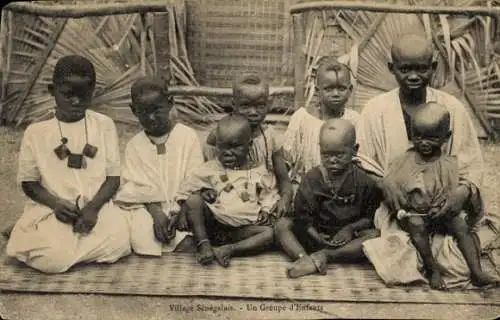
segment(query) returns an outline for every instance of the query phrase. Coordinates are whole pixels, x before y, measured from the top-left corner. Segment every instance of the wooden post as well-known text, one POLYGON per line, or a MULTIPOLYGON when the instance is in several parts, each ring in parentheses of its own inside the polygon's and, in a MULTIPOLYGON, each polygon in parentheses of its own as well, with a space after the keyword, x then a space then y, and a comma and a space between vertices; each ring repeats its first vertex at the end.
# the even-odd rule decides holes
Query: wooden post
POLYGON ((17 116, 22 105, 30 93, 38 78, 52 51, 56 45, 59 38, 67 22, 67 18, 56 20, 57 26, 51 35, 48 43, 44 51, 40 55, 32 72, 27 79, 26 86, 23 90, 22 94, 6 115, 6 120, 9 124, 13 122, 17 116))
POLYGON ((306 78, 305 80, 306 57, 304 48, 305 40, 305 29, 303 16, 300 14, 295 14, 292 16, 293 24, 294 61, 294 83, 295 89, 294 104, 295 110, 303 106, 304 106, 305 98, 305 92, 306 78))
POLYGON ((153 21, 152 32, 154 35, 155 46, 156 50, 157 68, 157 75, 162 77, 168 81, 170 81, 171 77, 170 66, 170 58, 169 27, 169 12, 162 12, 160 13, 153 13, 153 21))
POLYGON ((162 12, 167 11, 167 2, 163 1, 149 1, 146 3, 111 3, 101 4, 55 5, 44 5, 21 1, 15 1, 6 5, 3 9, 18 13, 57 18, 85 18, 97 16, 103 16, 121 14, 141 13, 152 12, 162 12))
POLYGON ((142 27, 140 35, 140 64, 141 74, 145 77, 147 72, 146 69, 146 42, 147 38, 146 21, 146 13, 142 13, 140 14, 141 20, 141 25, 142 27))
POLYGON ((154 15, 152 14, 148 14, 147 18, 146 29, 147 35, 147 39, 151 48, 152 53, 153 65, 152 64, 153 70, 153 74, 156 75, 158 74, 157 55, 155 39, 153 28, 154 15))

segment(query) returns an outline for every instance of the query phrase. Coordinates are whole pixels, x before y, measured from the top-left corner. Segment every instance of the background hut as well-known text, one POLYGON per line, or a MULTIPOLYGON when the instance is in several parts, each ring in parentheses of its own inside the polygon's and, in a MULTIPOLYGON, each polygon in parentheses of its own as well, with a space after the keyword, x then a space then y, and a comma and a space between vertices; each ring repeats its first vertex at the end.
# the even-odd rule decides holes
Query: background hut
MULTIPOLYGON (((167 16, 154 15, 151 21, 142 19, 137 15, 128 15, 68 20, 63 28, 53 19, 24 17, 6 12, 2 14, 2 58, 4 102, 3 119, 8 122, 29 122, 44 116, 50 108, 50 99, 45 89, 47 80, 56 57, 69 52, 83 52, 91 57, 98 67, 100 88, 96 97, 104 111, 118 120, 130 121, 127 92, 130 84, 139 74, 155 72, 155 62, 170 64, 159 73, 171 78, 172 84, 228 88, 235 74, 247 71, 259 71, 274 87, 293 86, 294 82, 292 19, 289 10, 298 0, 253 0, 249 1, 207 0, 178 0, 169 2, 173 8, 167 16), (45 61, 34 81, 36 60, 40 66, 45 61), (150 38, 151 28, 155 41, 150 38)), ((305 106, 311 106, 314 101, 313 79, 316 62, 324 55, 333 55, 350 64, 356 75, 355 92, 350 102, 352 108, 361 110, 365 102, 374 95, 394 88, 396 84, 386 67, 389 57, 389 49, 393 39, 404 33, 419 31, 434 41, 439 69, 433 81, 434 86, 452 93, 464 102, 473 117, 480 136, 493 135, 500 113, 500 71, 495 43, 497 31, 493 19, 483 16, 419 15, 387 14, 348 10, 321 10, 303 14, 305 66, 305 106)), ((184 120, 198 123, 209 115, 230 107, 230 99, 186 96, 177 99, 184 120)), ((362 2, 418 5, 495 6, 496 2, 489 0, 379 0, 362 2)), ((296 108, 290 96, 275 99, 273 111, 280 114, 289 114, 296 108)), ((65 0, 57 3, 104 3, 114 0, 65 0)))

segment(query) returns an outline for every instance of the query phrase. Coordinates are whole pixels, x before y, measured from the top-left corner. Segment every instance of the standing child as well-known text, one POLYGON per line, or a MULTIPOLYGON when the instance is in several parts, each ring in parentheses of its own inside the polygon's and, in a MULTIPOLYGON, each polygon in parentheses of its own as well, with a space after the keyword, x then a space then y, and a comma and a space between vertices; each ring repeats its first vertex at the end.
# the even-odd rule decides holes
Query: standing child
MULTIPOLYGON (((472 229, 483 215, 482 203, 479 197, 472 197, 457 210, 457 214, 451 214, 447 210, 448 206, 447 200, 453 190, 459 186, 459 165, 456 157, 442 154, 442 148, 451 136, 450 125, 450 114, 445 107, 435 102, 428 102, 411 116, 411 139, 414 146, 390 163, 384 180, 400 189, 407 200, 407 206, 394 215, 402 229, 409 233, 410 238, 417 251, 422 259, 425 276, 433 289, 445 289, 446 285, 442 275, 443 271, 448 274, 447 265, 439 265, 434 257, 429 238, 429 233, 449 233, 454 237, 470 271, 470 276, 473 284, 479 286, 491 284, 498 280, 488 275, 482 270, 480 262, 479 241, 472 229)), ((384 270, 383 266, 391 254, 385 255, 384 262, 369 254, 374 250, 368 250, 368 254, 378 271, 386 270, 390 271, 391 267, 384 270)))
POLYGON ((127 215, 130 228, 132 249, 138 254, 145 255, 160 256, 163 251, 173 251, 186 236, 186 232, 177 232, 175 222, 178 217, 173 217, 171 212, 179 212, 179 207, 174 198, 182 181, 187 178, 190 173, 203 162, 201 144, 195 130, 179 123, 172 122, 170 115, 174 106, 172 98, 169 94, 165 81, 155 77, 143 77, 135 82, 131 87, 132 110, 144 129, 129 141, 126 148, 123 175, 124 183, 115 200, 124 209, 128 211, 127 215))
POLYGON ((378 236, 378 231, 373 228, 373 216, 381 201, 382 195, 368 175, 353 163, 353 158, 356 154, 358 147, 356 143, 355 129, 350 121, 342 119, 329 119, 321 127, 319 138, 321 157, 321 165, 313 168, 307 172, 300 184, 295 200, 295 216, 293 220, 285 217, 279 220, 275 226, 275 237, 283 249, 295 262, 291 268, 286 271, 290 279, 314 273, 326 274, 327 263, 353 261, 364 257, 362 249, 362 243, 367 240, 378 236))
POLYGON ((176 199, 181 202, 186 201, 184 206, 188 208, 187 217, 196 241, 199 254, 198 260, 202 264, 207 264, 212 262, 214 258, 224 267, 228 267, 231 257, 253 253, 268 248, 273 242, 273 231, 268 217, 272 212, 280 198, 277 190, 275 175, 269 171, 265 163, 256 163, 250 160, 250 151, 252 140, 252 129, 248 121, 245 117, 237 115, 229 115, 220 120, 216 129, 216 142, 217 158, 208 161, 193 172, 191 176, 182 186, 176 199), (198 192, 205 191, 210 194, 211 201, 204 201, 198 192))
POLYGON ((346 108, 346 104, 352 92, 351 76, 349 68, 345 65, 340 63, 333 58, 327 57, 319 62, 316 79, 316 90, 319 100, 319 106, 310 112, 303 107, 299 108, 292 116, 284 136, 283 143, 283 150, 286 161, 290 164, 292 181, 300 182, 301 178, 311 169, 321 164, 321 160, 319 146, 319 132, 322 125, 326 120, 336 118, 347 119, 355 125, 359 115, 356 111, 346 108))
POLYGON ((119 209, 113 206, 112 199, 120 185, 120 158, 117 133, 114 122, 108 117, 87 109, 91 104, 96 81, 96 75, 92 63, 84 57, 72 55, 63 57, 57 61, 54 71, 52 81, 48 88, 56 103, 55 118, 30 125, 25 131, 20 150, 18 179, 24 192, 29 198, 23 214, 14 227, 7 245, 7 254, 38 270, 49 273, 63 273, 76 263, 85 262, 102 262, 111 263, 130 253, 129 236, 126 220, 119 209))
MULTIPOLYGON (((235 79, 233 83, 233 102, 234 114, 243 116, 248 119, 251 127, 251 132, 252 142, 250 146, 249 153, 250 160, 255 163, 264 164, 276 175, 280 195, 280 199, 277 205, 274 215, 278 217, 282 216, 290 210, 290 205, 293 200, 293 190, 282 151, 276 139, 276 131, 270 126, 264 126, 263 123, 270 109, 271 101, 269 93, 269 85, 260 76, 253 74, 245 74, 235 79)), ((212 131, 207 138, 207 144, 205 147, 205 154, 207 159, 214 159, 217 155, 215 146, 216 140, 216 136, 215 131, 212 131)))

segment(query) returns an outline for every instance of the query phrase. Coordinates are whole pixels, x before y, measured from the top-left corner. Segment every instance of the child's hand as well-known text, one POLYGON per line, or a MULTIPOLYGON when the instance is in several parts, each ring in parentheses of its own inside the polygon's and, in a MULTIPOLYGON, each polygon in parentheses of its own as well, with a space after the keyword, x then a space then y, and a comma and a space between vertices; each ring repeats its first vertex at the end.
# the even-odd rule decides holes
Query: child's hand
POLYGON ((187 219, 187 215, 186 210, 182 210, 177 213, 171 214, 172 218, 172 223, 171 221, 172 228, 176 229, 180 231, 188 231, 189 227, 189 225, 187 219))
POLYGON ((203 199, 205 201, 210 204, 214 203, 215 202, 217 197, 217 193, 216 190, 212 189, 205 189, 201 190, 201 196, 203 199))
POLYGON ((100 211, 90 206, 85 206, 80 212, 80 216, 75 223, 73 227, 73 231, 77 233, 87 234, 90 233, 96 224, 98 219, 98 212, 100 211))
POLYGON ((482 215, 479 215, 471 213, 467 213, 466 218, 465 217, 466 222, 471 229, 473 229, 482 218, 482 215))
POLYGON ((387 180, 383 180, 382 182, 377 185, 383 190, 384 201, 391 211, 396 212, 401 209, 407 207, 408 203, 408 200, 402 189, 398 187, 395 183, 387 180))
POLYGON ((330 246, 337 247, 341 247, 348 243, 349 242, 354 238, 354 230, 349 226, 347 226, 343 228, 338 232, 335 235, 329 242, 330 246))
POLYGON ((79 216, 80 216, 79 211, 75 204, 69 201, 63 199, 59 199, 54 209, 54 213, 56 217, 60 222, 68 224, 74 224, 77 220, 79 216))
POLYGON ((154 234, 156 239, 162 243, 168 244, 175 236, 175 227, 173 227, 170 219, 163 212, 162 214, 158 214, 153 217, 153 228, 154 234))

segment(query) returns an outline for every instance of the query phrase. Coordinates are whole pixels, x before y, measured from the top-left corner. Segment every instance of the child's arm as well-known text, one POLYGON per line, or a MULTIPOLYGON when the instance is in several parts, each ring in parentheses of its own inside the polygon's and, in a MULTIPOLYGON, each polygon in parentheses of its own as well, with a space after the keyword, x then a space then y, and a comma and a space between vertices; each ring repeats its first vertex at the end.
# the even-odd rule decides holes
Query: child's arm
POLYGON ((294 202, 295 218, 299 224, 303 225, 312 239, 313 239, 319 243, 324 243, 325 241, 313 225, 315 215, 319 210, 319 205, 316 200, 313 192, 314 188, 314 181, 311 176, 311 174, 307 174, 302 181, 297 192, 294 202))
POLYGON ((105 150, 102 151, 106 153, 106 177, 100 188, 93 198, 82 207, 80 211, 80 217, 73 227, 74 232, 87 233, 91 231, 97 222, 99 212, 103 205, 112 199, 119 189, 120 183, 120 154, 117 131, 113 120, 107 119, 105 123, 103 120, 104 127, 102 135, 105 137, 105 150))
POLYGON ((99 212, 104 204, 108 202, 116 193, 120 185, 120 176, 107 176, 105 180, 96 194, 91 201, 84 205, 84 206, 80 211, 80 216, 73 228, 74 232, 87 233, 91 231, 97 222, 99 212))
POLYGON ((370 218, 362 218, 348 225, 343 228, 348 228, 355 234, 360 231, 367 229, 373 228, 373 220, 370 218))
POLYGON ((70 224, 74 223, 77 219, 79 215, 78 210, 75 203, 62 199, 57 197, 51 193, 37 181, 23 181, 21 184, 23 192, 32 200, 43 205, 47 206, 53 210, 55 215, 59 221, 70 224))
POLYGON ((289 212, 291 204, 293 200, 293 189, 291 181, 289 177, 288 172, 287 166, 281 148, 273 152, 272 157, 273 165, 275 172, 279 189, 280 199, 277 205, 277 213, 279 217, 289 212))
POLYGON ((326 241, 316 229, 312 225, 307 228, 307 232, 310 237, 318 243, 322 244, 320 243, 326 244, 326 241))
POLYGON ((177 193, 175 197, 175 201, 182 207, 182 203, 187 200, 190 195, 194 193, 199 192, 205 189, 211 189, 214 187, 211 182, 211 176, 217 174, 216 170, 214 170, 212 160, 201 164, 200 166, 193 171, 191 173, 181 184, 177 193))
POLYGON ((153 229, 155 237, 158 241, 168 244, 171 239, 175 236, 175 231, 172 227, 171 221, 168 217, 163 210, 162 202, 152 202, 150 203, 145 203, 146 210, 148 211, 151 216, 153 220, 153 229))
POLYGON ((26 196, 35 202, 48 207, 53 210, 57 219, 62 222, 72 224, 78 217, 78 210, 75 203, 62 199, 51 193, 40 183, 41 179, 41 174, 37 162, 36 138, 38 134, 36 126, 28 126, 23 136, 18 159, 18 175, 17 179, 21 185, 22 189, 26 196))

